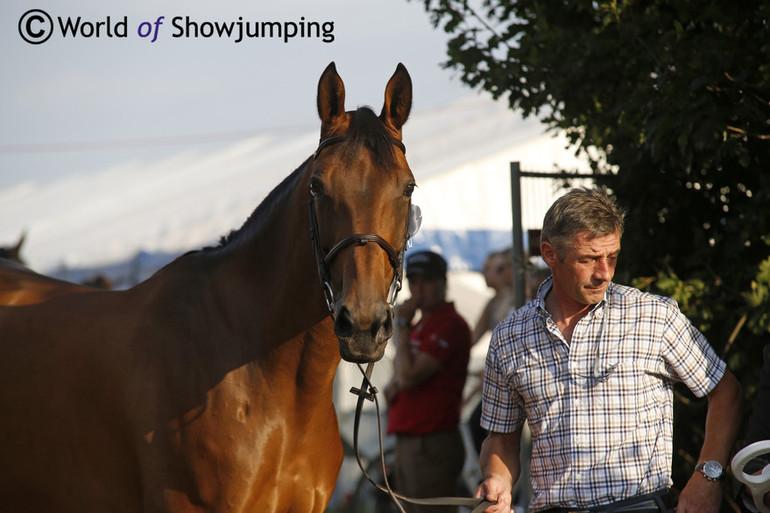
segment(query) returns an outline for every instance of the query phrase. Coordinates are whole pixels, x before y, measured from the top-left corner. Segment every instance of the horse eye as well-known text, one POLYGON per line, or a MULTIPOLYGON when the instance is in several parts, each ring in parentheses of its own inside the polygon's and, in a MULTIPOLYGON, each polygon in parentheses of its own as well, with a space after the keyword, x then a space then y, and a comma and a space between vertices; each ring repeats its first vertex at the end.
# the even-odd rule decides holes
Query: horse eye
POLYGON ((409 183, 405 188, 404 192, 404 196, 407 197, 411 197, 413 193, 416 186, 417 185, 413 183, 409 183))
POLYGON ((319 180, 315 179, 311 179, 310 185, 310 189, 311 195, 315 197, 319 197, 323 195, 324 191, 323 185, 319 180))

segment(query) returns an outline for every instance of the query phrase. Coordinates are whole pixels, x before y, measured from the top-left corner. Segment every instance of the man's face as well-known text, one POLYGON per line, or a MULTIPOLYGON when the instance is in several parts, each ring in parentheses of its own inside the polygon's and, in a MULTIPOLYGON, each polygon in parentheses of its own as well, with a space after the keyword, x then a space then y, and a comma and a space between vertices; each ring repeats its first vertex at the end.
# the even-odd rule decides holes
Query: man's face
POLYGON ((602 299, 607 288, 614 275, 620 248, 620 237, 617 233, 591 238, 588 232, 582 231, 576 234, 560 258, 552 244, 546 242, 541 245, 541 251, 544 259, 551 269, 553 276, 553 288, 561 298, 571 301, 579 305, 592 305, 597 303, 602 299))
POLYGON ((427 278, 421 275, 410 275, 408 279, 411 296, 415 300, 417 307, 424 310, 431 311, 444 302, 444 280, 441 279, 427 278))
POLYGON ((498 276, 497 269, 497 264, 495 256, 491 256, 486 259, 483 267, 482 274, 488 287, 495 287, 497 283, 498 276))
POLYGON ((506 286, 512 286, 513 277, 512 268, 512 264, 502 255, 491 255, 485 262, 482 273, 485 279, 487 286, 495 289, 499 289, 506 286))

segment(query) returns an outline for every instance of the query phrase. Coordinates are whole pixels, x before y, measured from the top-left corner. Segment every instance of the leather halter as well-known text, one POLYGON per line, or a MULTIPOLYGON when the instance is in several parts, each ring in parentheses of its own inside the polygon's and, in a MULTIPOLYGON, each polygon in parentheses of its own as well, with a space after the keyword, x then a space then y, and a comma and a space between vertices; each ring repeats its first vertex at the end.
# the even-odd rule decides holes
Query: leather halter
MULTIPOLYGON (((334 293, 330 283, 331 279, 329 269, 333 261, 341 251, 351 246, 363 246, 370 243, 374 243, 378 245, 386 252, 394 273, 390 288, 388 301, 391 306, 395 305, 397 295, 402 286, 403 264, 403 259, 409 236, 410 214, 406 218, 404 242, 400 251, 396 251, 385 239, 375 233, 353 234, 338 242, 327 252, 321 245, 315 206, 315 196, 311 193, 309 202, 310 212, 311 235, 317 262, 319 277, 329 312, 334 316, 334 293)), ((314 154, 314 158, 317 159, 321 151, 328 146, 341 142, 346 138, 342 136, 333 136, 321 141, 314 154)), ((404 144, 396 139, 392 139, 393 144, 405 154, 406 150, 404 144)), ((407 212, 411 214, 411 199, 407 212)))

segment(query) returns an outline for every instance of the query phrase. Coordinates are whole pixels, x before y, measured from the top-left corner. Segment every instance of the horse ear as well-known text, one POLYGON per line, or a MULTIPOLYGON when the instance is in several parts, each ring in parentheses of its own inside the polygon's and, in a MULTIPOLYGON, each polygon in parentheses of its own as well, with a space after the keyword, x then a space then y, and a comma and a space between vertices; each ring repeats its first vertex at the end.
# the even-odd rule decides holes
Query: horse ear
POLYGON ((318 113, 322 123, 322 138, 326 137, 332 133, 334 127, 338 124, 340 119, 345 115, 345 109, 344 105, 345 97, 345 91, 344 84, 336 69, 335 63, 331 62, 327 67, 320 78, 318 87, 317 104, 318 113))
POLYGON ((24 242, 26 237, 26 230, 24 230, 21 235, 19 240, 14 249, 17 253, 18 254, 19 253, 24 242))
POLYGON ((400 135, 402 126, 407 120, 411 110, 412 98, 412 84, 410 76, 404 65, 399 63, 395 72, 386 86, 384 106, 380 118, 384 122, 390 124, 400 135))

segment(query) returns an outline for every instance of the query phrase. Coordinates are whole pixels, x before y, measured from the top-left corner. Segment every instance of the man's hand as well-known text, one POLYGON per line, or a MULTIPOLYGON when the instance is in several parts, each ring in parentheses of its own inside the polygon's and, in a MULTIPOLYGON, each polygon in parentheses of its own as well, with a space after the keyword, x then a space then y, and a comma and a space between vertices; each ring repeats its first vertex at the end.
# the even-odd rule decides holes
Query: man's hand
POLYGON ((395 307, 394 316, 405 319, 407 322, 411 323, 415 316, 418 305, 414 298, 410 298, 395 307))
POLYGON ((490 477, 481 483, 474 496, 477 498, 482 498, 495 503, 484 510, 484 513, 507 513, 511 512, 512 493, 511 489, 504 480, 494 477, 490 477))
POLYGON ((722 495, 720 481, 710 481, 699 472, 695 472, 691 477, 679 496, 678 504, 676 508, 676 513, 718 513, 720 507, 722 495))

